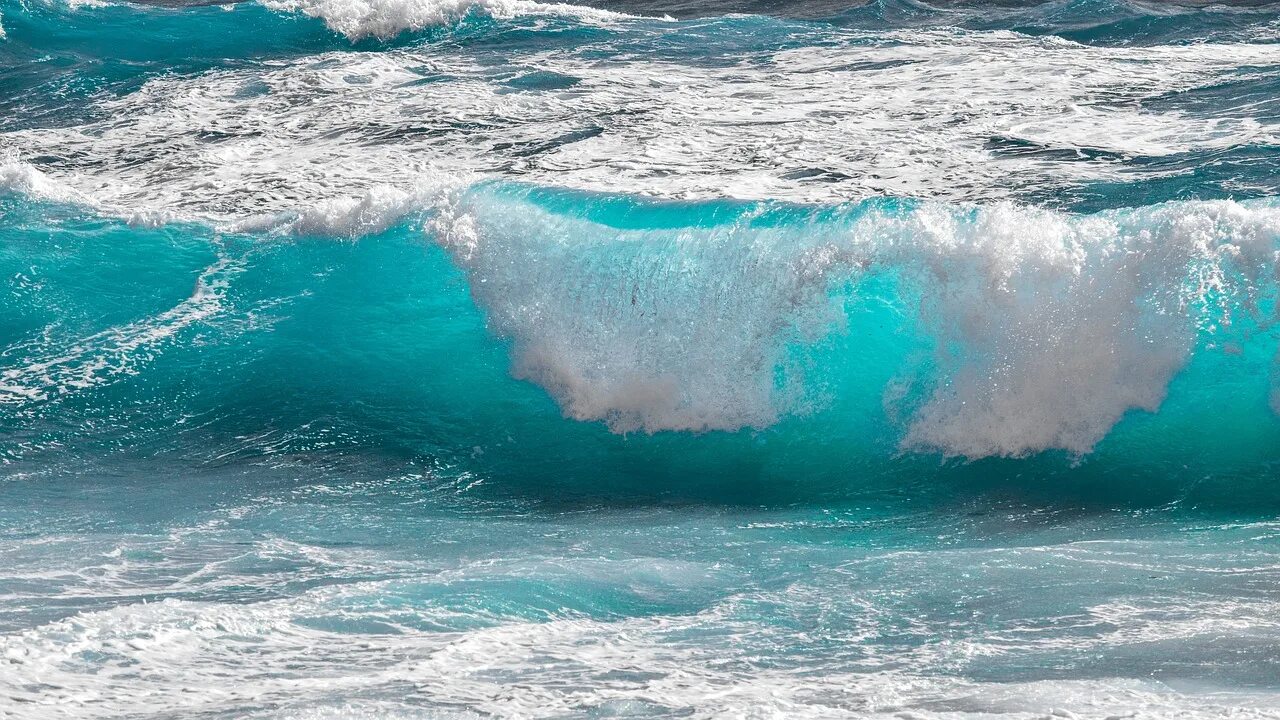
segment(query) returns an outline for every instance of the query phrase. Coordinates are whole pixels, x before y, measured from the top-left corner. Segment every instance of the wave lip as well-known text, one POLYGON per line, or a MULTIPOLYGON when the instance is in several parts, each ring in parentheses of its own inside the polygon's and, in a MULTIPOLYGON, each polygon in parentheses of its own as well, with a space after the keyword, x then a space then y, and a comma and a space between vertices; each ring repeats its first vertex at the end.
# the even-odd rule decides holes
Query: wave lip
POLYGON ((91 198, 82 192, 51 178, 32 165, 18 160, 11 155, 0 155, 0 192, 20 195, 32 200, 91 206, 95 204, 91 198))

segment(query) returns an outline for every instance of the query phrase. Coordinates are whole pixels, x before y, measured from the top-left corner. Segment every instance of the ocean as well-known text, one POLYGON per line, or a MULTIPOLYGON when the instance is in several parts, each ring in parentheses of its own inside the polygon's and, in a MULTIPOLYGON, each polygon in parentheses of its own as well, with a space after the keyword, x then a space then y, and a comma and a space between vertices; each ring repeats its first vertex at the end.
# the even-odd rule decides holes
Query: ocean
POLYGON ((1280 4, 1077 0, 924 3, 918 0, 600 0, 588 6, 527 0, 260 0, 223 4, 0 0, 0 719, 454 718, 1280 718, 1280 4))

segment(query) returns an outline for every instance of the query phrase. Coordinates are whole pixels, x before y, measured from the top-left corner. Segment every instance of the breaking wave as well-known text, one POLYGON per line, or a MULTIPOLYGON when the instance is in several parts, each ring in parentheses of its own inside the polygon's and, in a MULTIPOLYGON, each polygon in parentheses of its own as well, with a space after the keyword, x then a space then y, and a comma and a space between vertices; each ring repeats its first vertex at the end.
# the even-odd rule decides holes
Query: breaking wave
MULTIPOLYGON (((731 201, 679 202, 551 189, 509 182, 423 184, 416 192, 382 188, 363 198, 328 202, 302 211, 241 222, 222 230, 250 238, 275 237, 281 252, 306 237, 357 238, 391 234, 442 247, 461 274, 491 336, 505 343, 512 376, 543 388, 568 419, 603 424, 617 434, 765 430, 798 418, 825 419, 827 437, 864 432, 849 414, 872 414, 894 429, 897 450, 968 458, 1023 457, 1057 449, 1078 457, 1090 453, 1125 417, 1160 413, 1174 381, 1192 364, 1202 386, 1181 389, 1191 405, 1243 402, 1274 412, 1278 402, 1275 367, 1280 207, 1273 201, 1186 201, 1081 216, 1007 203, 971 206, 889 199, 830 206, 731 201), (1261 366, 1271 385, 1253 388, 1255 400, 1235 396, 1261 366), (873 396, 878 406, 848 406, 845 395, 873 396)), ((228 255, 217 233, 218 253, 199 273, 192 298, 148 321, 100 331, 71 345, 88 349, 84 362, 110 361, 138 372, 127 351, 134 337, 164 337, 230 310, 225 269, 252 263, 252 254, 228 255), (200 291, 211 272, 220 278, 216 294, 200 291)), ((51 366, 46 347, 5 373, 5 400, 21 404, 92 384, 62 349, 51 366)), ((8 186, 37 198, 62 197, 39 173, 9 168, 8 186)), ((439 327, 404 327, 405 334, 439 332, 439 327)), ((376 362, 379 348, 363 348, 366 361, 376 362)))

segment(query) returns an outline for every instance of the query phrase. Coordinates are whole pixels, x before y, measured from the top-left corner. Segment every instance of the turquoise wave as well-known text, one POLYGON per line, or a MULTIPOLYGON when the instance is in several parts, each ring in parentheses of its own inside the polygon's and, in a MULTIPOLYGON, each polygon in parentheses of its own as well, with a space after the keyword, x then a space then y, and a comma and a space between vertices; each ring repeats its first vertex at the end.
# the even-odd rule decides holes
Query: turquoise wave
POLYGON ((141 227, 79 208, 11 194, 4 199, 0 269, 8 299, 0 310, 0 421, 6 463, 43 469, 116 456, 167 456, 202 462, 399 458, 428 464, 436 475, 544 497, 637 496, 776 502, 874 494, 918 498, 969 490, 1066 496, 1082 502, 1276 507, 1280 438, 1276 308, 1280 207, 1272 200, 1168 204, 1082 216, 1011 206, 949 206, 897 199, 824 207, 764 202, 665 202, 498 182, 401 201, 385 218, 333 204, 270 230, 241 234, 190 222, 141 227))

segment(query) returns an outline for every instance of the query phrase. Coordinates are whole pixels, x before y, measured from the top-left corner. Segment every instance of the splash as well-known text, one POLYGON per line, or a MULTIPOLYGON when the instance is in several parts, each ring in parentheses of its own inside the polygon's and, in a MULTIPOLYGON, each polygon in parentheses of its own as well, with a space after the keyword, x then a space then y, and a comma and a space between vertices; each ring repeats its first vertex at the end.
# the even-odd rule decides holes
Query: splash
MULTIPOLYGON (((439 238, 469 275, 473 294, 488 313, 494 332, 513 341, 513 372, 546 388, 570 418, 605 422, 616 432, 763 428, 785 416, 813 412, 795 349, 841 329, 841 288, 877 276, 892 276, 900 287, 899 305, 918 313, 918 329, 933 340, 932 377, 917 388, 903 447, 971 458, 1024 456, 1051 449, 1087 454, 1129 411, 1159 411, 1171 379, 1183 368, 1202 336, 1222 332, 1236 322, 1269 323, 1263 301, 1276 293, 1280 211, 1273 203, 1188 202, 1078 216, 1005 204, 975 208, 928 203, 873 202, 823 209, 767 204, 654 204, 623 198, 487 187, 470 191, 435 221, 439 238)), ((838 366, 823 368, 828 373, 859 372, 838 366)))
POLYGON ((91 205, 96 204, 88 195, 70 186, 53 179, 32 165, 17 159, 16 153, 0 153, 0 193, 16 193, 31 199, 52 202, 91 205))
POLYGON ((263 0, 263 6, 279 12, 300 12, 310 17, 322 19, 328 27, 353 41, 369 38, 388 40, 406 32, 414 32, 433 27, 455 24, 473 16, 482 16, 500 20, 529 16, 559 16, 586 23, 612 22, 633 17, 620 13, 561 3, 542 3, 531 0, 263 0))

